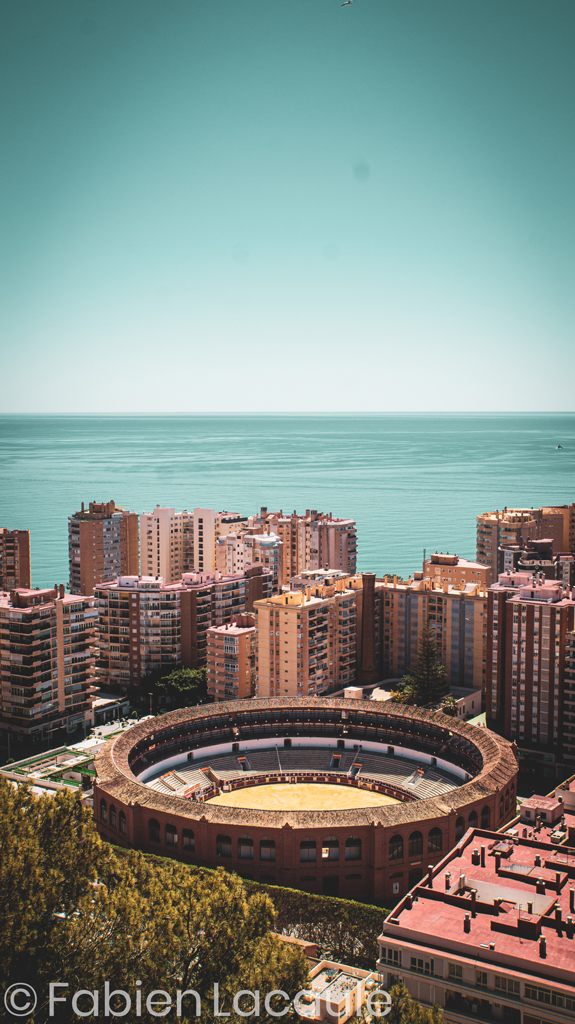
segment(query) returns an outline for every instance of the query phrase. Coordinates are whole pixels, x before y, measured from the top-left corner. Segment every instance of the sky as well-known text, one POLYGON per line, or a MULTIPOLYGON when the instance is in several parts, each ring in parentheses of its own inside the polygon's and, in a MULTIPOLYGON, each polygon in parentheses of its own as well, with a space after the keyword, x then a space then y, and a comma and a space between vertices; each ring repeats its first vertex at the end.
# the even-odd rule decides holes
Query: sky
POLYGON ((1 412, 81 412, 574 410, 574 339, 575 5, 572 0, 362 0, 345 7, 334 0, 1 0, 0 17, 0 344, 2 356, 1 412))

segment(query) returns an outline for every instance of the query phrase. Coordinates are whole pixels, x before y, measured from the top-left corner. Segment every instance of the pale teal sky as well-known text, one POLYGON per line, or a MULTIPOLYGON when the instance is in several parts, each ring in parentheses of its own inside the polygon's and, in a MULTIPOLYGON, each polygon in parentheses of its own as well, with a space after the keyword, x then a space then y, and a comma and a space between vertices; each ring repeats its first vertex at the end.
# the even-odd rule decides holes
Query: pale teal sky
POLYGON ((0 9, 0 196, 0 344, 3 352, 0 411, 421 410, 574 409, 575 2, 566 0, 361 0, 341 9, 341 0, 3 0, 0 9))

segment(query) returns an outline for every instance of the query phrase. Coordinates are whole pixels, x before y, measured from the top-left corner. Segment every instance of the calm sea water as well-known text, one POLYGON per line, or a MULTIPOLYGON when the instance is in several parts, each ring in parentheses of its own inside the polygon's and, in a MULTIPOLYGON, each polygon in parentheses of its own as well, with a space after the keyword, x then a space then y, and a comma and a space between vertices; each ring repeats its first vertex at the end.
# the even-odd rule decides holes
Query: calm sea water
POLYGON ((270 510, 316 509, 356 518, 358 529, 359 568, 407 575, 421 567, 423 549, 450 551, 469 558, 475 555, 475 518, 478 513, 508 506, 571 502, 575 500, 575 414, 356 414, 352 415, 0 416, 0 526, 31 530, 33 586, 48 586, 67 580, 67 517, 85 502, 110 500, 140 512, 159 504, 181 508, 207 507, 249 514, 266 504, 270 510))

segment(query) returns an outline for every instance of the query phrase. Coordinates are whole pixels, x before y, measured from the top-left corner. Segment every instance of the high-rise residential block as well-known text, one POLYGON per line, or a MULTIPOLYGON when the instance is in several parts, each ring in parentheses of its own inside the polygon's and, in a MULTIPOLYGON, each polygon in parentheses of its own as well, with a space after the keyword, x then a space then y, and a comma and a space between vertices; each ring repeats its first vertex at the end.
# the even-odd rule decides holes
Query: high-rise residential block
POLYGON ((357 532, 355 520, 349 519, 339 519, 315 510, 306 510, 305 515, 300 515, 294 510, 293 514, 269 513, 267 508, 263 507, 258 515, 249 517, 249 530, 255 533, 261 528, 278 536, 283 546, 283 561, 279 583, 280 587, 288 584, 291 578, 306 570, 339 569, 351 575, 356 573, 357 547, 357 532))
POLYGON ((527 746, 562 747, 564 732, 564 680, 567 633, 574 628, 575 604, 572 592, 564 590, 560 583, 526 573, 513 572, 499 575, 499 580, 489 589, 486 703, 487 715, 502 729, 505 736, 527 746))
POLYGON ((120 574, 139 573, 139 535, 137 514, 116 506, 113 500, 106 503, 90 502, 88 510, 82 505, 81 509, 69 518, 69 590, 73 594, 93 595, 96 584, 112 580, 120 574))
POLYGON ((386 576, 384 581, 377 581, 381 588, 384 605, 382 646, 383 650, 383 678, 398 678, 409 672, 414 662, 422 629, 429 622, 436 635, 439 656, 446 668, 449 685, 486 690, 487 589, 478 583, 449 583, 446 579, 437 584, 434 578, 404 581, 386 576))
POLYGON ((192 668, 205 666, 207 659, 207 632, 210 627, 220 625, 250 610, 255 600, 272 594, 272 576, 268 569, 252 567, 244 573, 225 576, 219 573, 185 573, 179 581, 167 582, 160 576, 143 576, 119 577, 115 582, 98 585, 95 592, 100 616, 98 674, 102 686, 125 690, 139 685, 141 680, 153 671, 180 666, 192 668))
POLYGON ((258 564, 270 569, 273 575, 274 585, 274 594, 279 591, 283 577, 283 543, 276 534, 264 532, 256 533, 244 533, 238 531, 219 536, 217 542, 217 569, 223 573, 243 572, 247 566, 258 564))
POLYGON ((317 586, 301 591, 294 591, 256 602, 258 637, 258 696, 297 696, 320 695, 353 683, 356 676, 356 593, 342 580, 329 587, 317 586))
POLYGON ((247 523, 247 519, 237 514, 197 508, 190 512, 186 510, 177 514, 174 508, 156 506, 153 512, 140 515, 141 558, 141 575, 162 575, 167 582, 177 580, 186 572, 213 572, 217 567, 216 547, 218 538, 237 528, 243 523, 247 523))
POLYGON ((97 611, 93 597, 66 595, 63 584, 59 588, 39 590, 20 589, 0 593, 0 666, 2 699, 0 715, 0 728, 6 732, 31 737, 47 738, 62 728, 72 733, 89 718, 96 690, 94 648, 97 620, 97 611))
POLYGON ((565 644, 565 653, 563 695, 563 712, 562 716, 563 734, 563 759, 570 764, 575 763, 575 630, 571 630, 566 633, 565 644))
POLYGON ((0 590, 8 591, 19 587, 24 588, 29 588, 31 584, 30 573, 30 536, 29 531, 21 530, 9 530, 5 528, 0 528, 0 590))
POLYGON ((207 631, 207 686, 208 694, 215 701, 246 699, 254 695, 256 691, 256 638, 255 617, 252 613, 238 616, 223 625, 211 627, 207 631))
POLYGON ((434 579, 436 583, 468 584, 467 583, 479 584, 483 587, 490 587, 492 580, 491 565, 470 561, 455 554, 436 552, 423 561, 423 577, 434 579))
POLYGON ((193 525, 193 515, 185 511, 176 513, 174 508, 156 506, 153 512, 140 514, 140 571, 142 576, 162 576, 166 582, 171 582, 180 578, 184 569, 184 555, 185 537, 189 534, 190 521, 193 525))
POLYGON ((554 554, 575 552, 575 502, 570 505, 544 506, 537 508, 507 508, 490 513, 483 514, 477 517, 477 561, 491 565, 493 581, 497 580, 499 573, 507 570, 511 566, 502 563, 502 556, 500 550, 513 545, 524 547, 527 541, 547 539, 552 541, 554 554))

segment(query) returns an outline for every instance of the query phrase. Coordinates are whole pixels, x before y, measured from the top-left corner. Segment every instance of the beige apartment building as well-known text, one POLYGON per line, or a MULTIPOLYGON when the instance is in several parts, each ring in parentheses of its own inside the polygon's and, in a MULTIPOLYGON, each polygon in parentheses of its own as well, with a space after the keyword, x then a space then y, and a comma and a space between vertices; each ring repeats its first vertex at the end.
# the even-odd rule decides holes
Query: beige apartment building
POLYGON ((278 593, 284 576, 283 567, 283 543, 276 534, 264 532, 254 533, 250 532, 244 533, 238 531, 219 536, 217 540, 217 569, 223 573, 243 572, 247 566, 260 564, 270 569, 273 575, 274 583, 274 593, 278 593))
POLYGON ((97 583, 115 579, 119 574, 139 573, 139 535, 137 514, 115 506, 114 500, 106 503, 90 502, 88 510, 82 505, 81 509, 69 518, 69 589, 72 594, 92 596, 97 583))
POLYGON ((384 610, 383 621, 383 654, 384 678, 399 678, 409 671, 417 651, 418 642, 424 625, 429 621, 435 631, 439 653, 446 668, 448 684, 486 691, 486 655, 488 590, 479 583, 450 583, 444 579, 439 585, 434 579, 412 580, 404 581, 386 576, 383 581, 377 581, 383 593, 384 610))
POLYGON ((477 561, 492 566, 492 581, 496 581, 500 572, 504 571, 500 549, 512 545, 524 547, 526 541, 548 539, 552 541, 554 554, 575 552, 575 502, 570 505, 546 506, 528 509, 521 508, 485 513, 477 517, 477 536, 476 553, 477 561))
POLYGON ((66 595, 63 584, 57 589, 31 590, 22 588, 0 593, 0 665, 1 689, 0 729, 5 733, 45 739, 62 729, 73 732, 89 718, 96 691, 94 648, 97 622, 97 611, 94 598, 66 595))
POLYGON ((100 615, 98 677, 103 687, 124 690, 138 685, 145 676, 157 670, 179 666, 197 668, 207 664, 207 632, 213 626, 219 626, 252 609, 254 601, 272 594, 272 574, 262 567, 251 567, 242 574, 224 575, 218 573, 185 573, 179 581, 167 582, 160 576, 128 576, 97 586, 95 594, 100 615))
POLYGON ((258 697, 319 695, 353 683, 356 677, 356 592, 346 584, 350 581, 342 580, 331 586, 316 586, 305 590, 286 593, 256 603, 258 636, 257 693, 258 697))
POLYGON ((246 523, 247 519, 235 513, 217 513, 213 510, 197 508, 190 512, 186 510, 178 513, 172 508, 157 506, 152 513, 143 513, 140 517, 141 557, 141 574, 146 575, 162 575, 167 582, 177 580, 186 572, 214 572, 218 567, 216 550, 218 538, 246 523))
POLYGON ((248 517, 249 531, 258 534, 261 530, 277 535, 282 542, 283 560, 279 581, 280 587, 288 584, 290 579, 303 571, 328 568, 341 570, 352 576, 356 573, 357 550, 357 532, 355 520, 349 519, 339 519, 315 510, 306 510, 305 515, 298 515, 294 509, 293 514, 269 513, 267 507, 262 507, 259 515, 248 517))
POLYGON ((256 638, 255 617, 252 613, 237 616, 224 625, 212 627, 207 630, 207 686, 208 694, 215 702, 250 698, 255 694, 257 677, 256 668, 256 638))
POLYGON ((8 591, 17 588, 30 588, 31 583, 30 574, 30 536, 29 531, 0 528, 0 590, 8 591))
POLYGON ((478 583, 483 587, 490 587, 492 580, 491 565, 470 561, 455 554, 436 552, 423 561, 423 577, 434 579, 437 584, 445 582, 456 584, 478 583))

